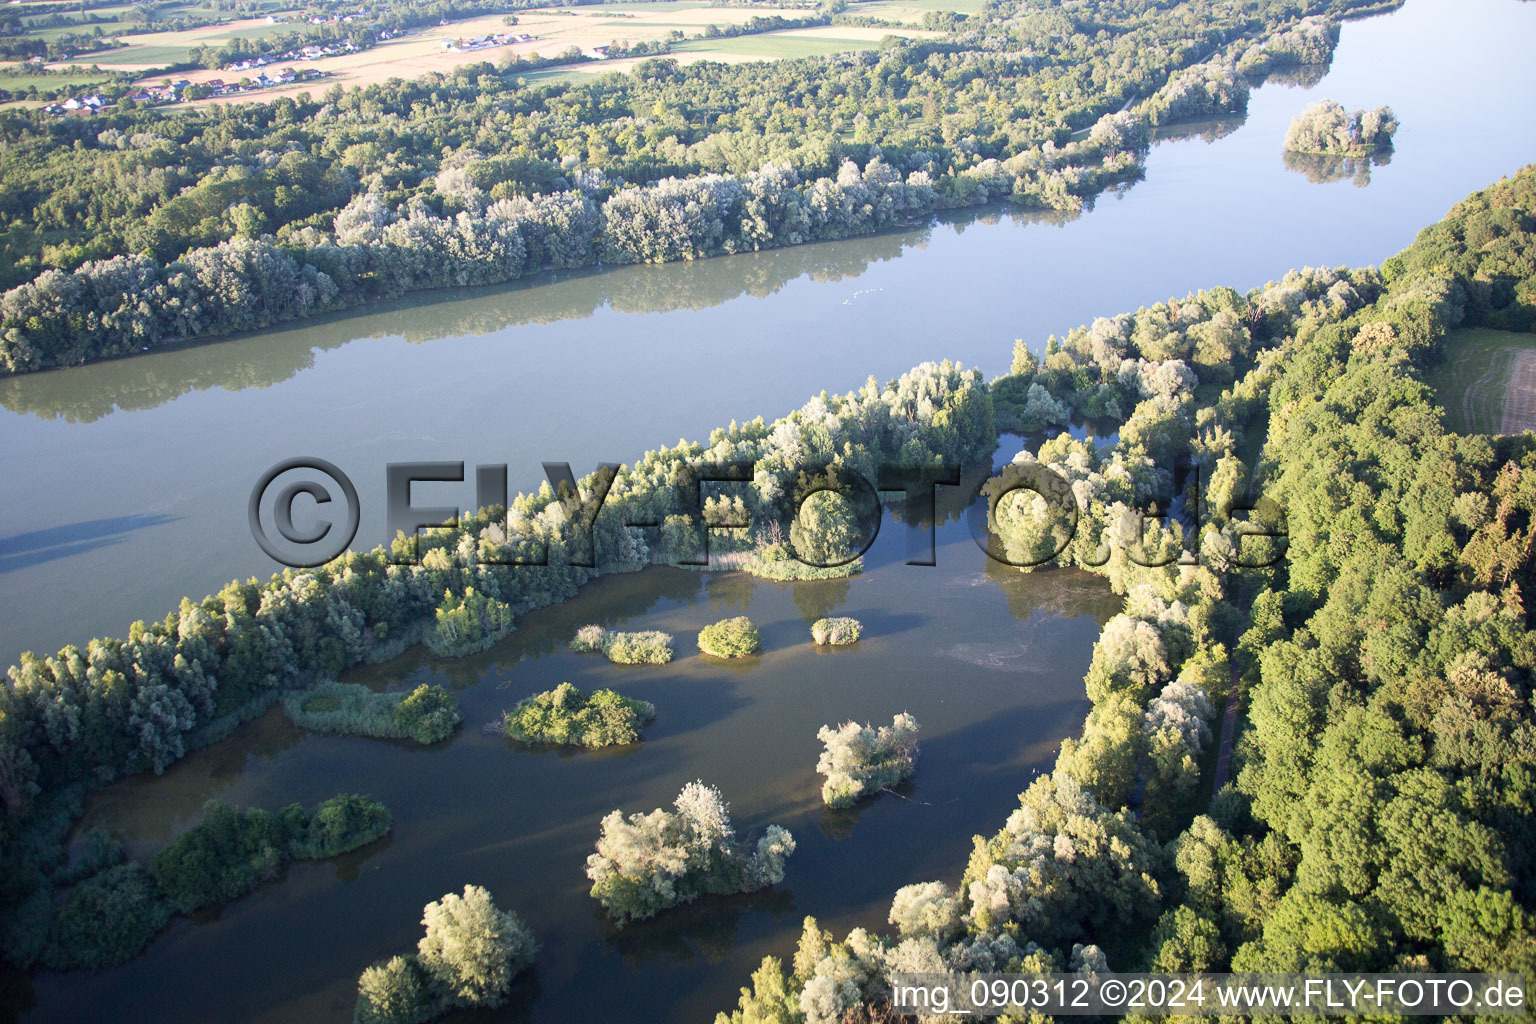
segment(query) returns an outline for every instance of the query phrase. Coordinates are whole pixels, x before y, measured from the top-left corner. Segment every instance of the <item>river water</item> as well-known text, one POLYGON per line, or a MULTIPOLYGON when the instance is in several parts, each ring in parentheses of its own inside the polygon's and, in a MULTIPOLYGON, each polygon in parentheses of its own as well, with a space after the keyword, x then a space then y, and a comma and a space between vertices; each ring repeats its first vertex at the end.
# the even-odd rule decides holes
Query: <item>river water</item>
MULTIPOLYGON (((320 455, 356 480, 363 502, 361 547, 381 542, 384 464, 407 459, 507 463, 514 489, 537 485, 542 461, 570 461, 578 474, 738 419, 780 416, 822 388, 844 392, 873 374, 885 380, 924 360, 950 358, 1004 373, 1015 337, 1038 349, 1050 333, 1206 286, 1255 287, 1295 266, 1379 264, 1466 194, 1534 160, 1536 6, 1505 0, 1411 0, 1396 14, 1345 24, 1331 72, 1311 89, 1271 83, 1254 91, 1248 117, 1154 146, 1143 182, 1101 198, 1089 214, 1070 220, 990 212, 896 234, 682 264, 624 268, 496 289, 427 295, 395 307, 182 350, 0 381, 0 661, 111 633, 242 577, 276 569, 248 535, 244 503, 262 470, 288 456, 320 455), (1403 121, 1390 164, 1373 169, 1369 186, 1317 184, 1283 164, 1280 144, 1291 116, 1323 96, 1352 107, 1390 104, 1403 121)), ((472 503, 473 484, 418 487, 429 504, 472 503)))
MULTIPOLYGON (((1411 0, 1399 13, 1346 24, 1331 71, 1310 87, 1271 82, 1254 92, 1247 118, 1168 131, 1148 156, 1146 177, 1073 219, 992 211, 871 238, 682 264, 571 274, 500 288, 440 294, 219 343, 0 382, 0 659, 114 633, 239 577, 272 572, 245 525, 248 490, 266 467, 291 455, 320 455, 351 474, 363 500, 361 547, 382 540, 384 464, 408 459, 508 463, 514 489, 537 485, 540 461, 569 461, 579 473, 736 419, 782 415, 819 389, 846 390, 929 359, 952 358, 1000 374, 1017 336, 1039 351, 1049 333, 1205 286, 1254 287, 1294 266, 1380 263, 1461 197, 1536 158, 1528 98, 1536 93, 1536 6, 1507 0, 1411 0), (1351 107, 1390 104, 1403 122, 1391 160, 1360 179, 1320 183, 1285 165, 1279 145, 1291 116, 1324 96, 1351 107)), ((372 959, 413 945, 421 904, 473 880, 525 915, 545 944, 536 980, 522 986, 510 1019, 696 1020, 729 1004, 761 954, 787 952, 806 912, 840 927, 879 923, 894 887, 960 872, 972 833, 991 831, 1086 708, 1080 684, 1094 634, 1114 604, 1094 581, 1066 573, 1026 577, 992 571, 959 527, 949 526, 936 570, 901 566, 899 530, 880 537, 870 571, 850 583, 792 587, 661 569, 598 583, 570 604, 526 618, 510 640, 480 657, 442 663, 419 652, 358 675, 383 687, 449 680, 467 708, 466 732, 439 750, 303 735, 273 714, 155 779, 130 780, 99 796, 88 814, 145 854, 193 821, 208 796, 270 807, 351 790, 374 793, 397 812, 393 839, 339 862, 295 866, 284 879, 206 919, 179 921, 137 962, 91 977, 39 975, 32 1020, 91 1019, 106 1005, 122 1020, 344 1020, 357 972, 372 959), (744 829, 782 822, 802 840, 783 888, 680 912, 643 927, 612 934, 585 895, 581 867, 603 812, 658 807, 696 775, 722 787, 744 829), (516 750, 477 728, 518 697, 561 681, 619 687, 658 704, 662 716, 638 751, 570 757, 516 750), (883 718, 907 708, 920 718, 927 741, 912 802, 887 797, 848 817, 823 815, 816 800, 815 727, 842 717, 883 718), (680 660, 664 669, 618 669, 558 648, 585 621, 677 632, 680 660), (744 607, 764 625, 770 652, 736 673, 688 658, 695 629, 744 607), (855 651, 818 656, 804 643, 807 621, 833 608, 864 619, 871 637, 855 651), (665 999, 667 1012, 638 1009, 643 998, 665 999)), ((470 504, 471 484, 417 487, 417 504, 470 504)))

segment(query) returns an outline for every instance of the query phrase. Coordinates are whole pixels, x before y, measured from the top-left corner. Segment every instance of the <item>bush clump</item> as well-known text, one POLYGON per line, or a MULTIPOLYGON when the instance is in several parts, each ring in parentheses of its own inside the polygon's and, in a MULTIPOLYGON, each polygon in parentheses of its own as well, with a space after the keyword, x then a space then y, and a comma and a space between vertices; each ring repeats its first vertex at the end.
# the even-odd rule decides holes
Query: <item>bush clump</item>
POLYGON ((74 884, 124 862, 126 858, 126 852, 121 842, 104 829, 96 828, 87 833, 81 845, 81 853, 73 862, 60 867, 52 875, 54 883, 66 885, 74 884))
POLYGON ((343 794, 321 803, 312 815, 295 803, 274 814, 260 809, 238 810, 215 799, 204 805, 204 820, 156 853, 150 861, 150 874, 176 910, 186 913, 208 905, 232 901, 260 884, 277 876, 291 859, 323 859, 355 849, 379 838, 391 828, 392 817, 384 805, 362 796, 343 794))
POLYGON ((861 557, 839 565, 827 566, 810 565, 798 559, 786 543, 778 542, 759 546, 742 561, 741 568, 752 575, 777 581, 807 581, 847 578, 862 572, 863 562, 861 557))
POLYGON ((426 645, 435 653, 445 656, 459 656, 487 649, 514 630, 514 614, 510 605, 467 586, 462 596, 447 590, 435 613, 435 619, 425 639, 426 645))
POLYGON ((394 724, 413 740, 425 744, 437 742, 450 736, 463 718, 457 702, 444 687, 422 683, 398 701, 393 710, 392 717, 394 724))
POLYGON ((111 867, 73 886, 60 906, 41 959, 44 965, 54 970, 94 969, 125 962, 137 955, 167 925, 173 911, 142 864, 128 863, 111 867))
POLYGON ((905 712, 895 716, 890 727, 875 727, 847 721, 836 728, 824 726, 816 734, 825 747, 815 770, 826 777, 822 790, 823 803, 834 808, 850 806, 862 797, 893 786, 913 774, 918 747, 916 737, 919 727, 914 717, 905 712))
POLYGON ((288 693, 282 701, 289 718, 301 727, 322 733, 392 739, 409 739, 424 744, 437 742, 450 736, 463 717, 457 702, 447 690, 439 686, 423 684, 408 693, 382 693, 360 684, 327 682, 311 690, 288 693))
POLYGON ((357 794, 340 794, 321 803, 310 817, 303 833, 290 841, 290 851, 294 859, 305 860, 328 859, 351 851, 381 838, 392 827, 392 814, 382 803, 357 794))
POLYGON ((655 709, 652 703, 625 697, 610 689, 597 690, 589 695, 566 681, 554 689, 525 698, 512 710, 504 713, 502 725, 505 735, 525 742, 573 745, 593 748, 638 742, 641 728, 655 720, 655 709))
POLYGON ((422 922, 426 930, 415 954, 397 955, 365 969, 360 977, 354 1024, 420 1024, 455 1008, 493 1008, 504 1004, 514 978, 533 962, 539 946, 531 931, 515 912, 498 910, 486 888, 466 884, 462 896, 451 892, 424 907, 422 922))
POLYGON ((705 894, 724 895, 758 890, 781 882, 786 860, 796 849, 793 835, 778 825, 770 826, 756 842, 738 841, 720 790, 697 781, 684 786, 670 811, 661 808, 624 817, 617 809, 603 819, 595 853, 588 857, 586 871, 593 884, 591 893, 618 923, 648 918, 665 909, 690 902, 705 894))
POLYGON ((672 659, 672 635, 658 631, 618 632, 606 630, 596 625, 588 625, 579 629, 569 644, 571 650, 583 653, 600 652, 613 662, 621 664, 666 664, 672 659))
POLYGON ((600 652, 609 632, 601 626, 594 624, 589 624, 580 628, 568 645, 571 650, 582 653, 600 652))
POLYGON ((744 657, 761 651, 761 636, 757 627, 744 615, 720 621, 704 628, 698 635, 698 645, 701 651, 716 657, 725 658, 744 657))
POLYGON ((862 627, 858 620, 850 617, 829 617, 817 620, 811 627, 811 632, 814 642, 819 645, 848 645, 856 643, 860 639, 862 627))

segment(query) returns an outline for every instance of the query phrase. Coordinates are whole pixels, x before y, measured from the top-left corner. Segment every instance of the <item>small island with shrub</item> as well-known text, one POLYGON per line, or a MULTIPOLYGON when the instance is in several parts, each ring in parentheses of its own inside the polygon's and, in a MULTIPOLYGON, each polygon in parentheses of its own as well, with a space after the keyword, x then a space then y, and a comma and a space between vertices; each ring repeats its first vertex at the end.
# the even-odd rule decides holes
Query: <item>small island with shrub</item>
POLYGON ((508 737, 528 743, 546 743, 594 748, 638 742, 641 737, 641 729, 655 720, 655 706, 648 702, 625 697, 610 689, 603 689, 587 694, 568 682, 563 682, 555 689, 524 698, 513 710, 503 713, 502 730, 508 737))
POLYGON ((365 969, 359 979, 353 1024, 421 1024, 457 1008, 495 1008, 505 1003, 513 980, 533 962, 539 946, 532 932, 515 912, 499 910, 486 888, 466 884, 462 895, 450 893, 424 907, 422 922, 426 929, 415 954, 397 955, 365 969))
POLYGON ((341 794, 320 804, 311 815, 296 803, 274 813, 259 809, 238 810, 215 799, 205 804, 203 820, 156 853, 150 861, 150 872, 174 909, 187 913, 208 905, 231 902, 265 881, 276 877, 290 860, 317 860, 338 856, 381 838, 392 827, 392 815, 384 805, 361 795, 341 794))
POLYGON ((571 650, 581 653, 600 652, 612 662, 620 664, 666 664, 672 660, 672 635, 658 631, 621 632, 607 630, 600 626, 593 624, 580 628, 568 645, 571 650))
POLYGON ((825 747, 816 767, 818 773, 827 777, 822 790, 823 801, 829 808, 849 807, 863 797, 888 789, 906 779, 914 772, 918 746, 916 738, 920 726, 913 716, 904 712, 895 716, 891 727, 864 725, 849 721, 835 728, 824 726, 816 734, 825 747))
POLYGON ((704 628, 698 634, 697 643, 701 651, 712 656, 725 659, 744 657, 760 652, 762 644, 759 630, 746 615, 722 620, 704 628))
POLYGON ((441 686, 422 684, 408 692, 378 692, 364 685, 328 682, 307 691, 297 691, 285 695, 282 702, 286 713, 297 725, 315 732, 389 739, 408 739, 425 745, 438 742, 450 736, 463 718, 455 698, 441 686))
POLYGON ((1393 136, 1400 125, 1389 107, 1383 106, 1371 111, 1361 110, 1348 111, 1337 101, 1324 99, 1308 107, 1291 122, 1284 144, 1286 152, 1299 154, 1337 156, 1366 156, 1391 149, 1393 136))
POLYGON ((204 806, 204 819, 153 855, 148 866, 127 859, 122 843, 99 828, 86 835, 82 856, 56 873, 53 880, 69 885, 50 914, 45 910, 34 919, 33 942, 42 965, 55 970, 99 969, 133 960, 177 914, 232 901, 281 874, 289 861, 327 859, 358 848, 382 837, 391 827, 392 817, 385 805, 361 796, 343 793, 320 804, 312 814, 296 803, 275 813, 257 809, 241 811, 213 799, 204 806))
POLYGON ((769 826, 757 841, 737 840, 727 805, 718 789, 698 781, 686 785, 674 802, 674 810, 657 809, 627 816, 617 809, 603 819, 595 853, 587 857, 587 877, 593 881, 591 892, 617 923, 648 918, 665 909, 693 901, 704 894, 725 895, 756 891, 783 881, 786 860, 797 846, 791 833, 778 825, 769 826))
POLYGON ((826 617, 818 620, 810 627, 813 640, 817 645, 834 646, 851 645, 857 643, 861 636, 862 626, 858 619, 848 617, 826 617))

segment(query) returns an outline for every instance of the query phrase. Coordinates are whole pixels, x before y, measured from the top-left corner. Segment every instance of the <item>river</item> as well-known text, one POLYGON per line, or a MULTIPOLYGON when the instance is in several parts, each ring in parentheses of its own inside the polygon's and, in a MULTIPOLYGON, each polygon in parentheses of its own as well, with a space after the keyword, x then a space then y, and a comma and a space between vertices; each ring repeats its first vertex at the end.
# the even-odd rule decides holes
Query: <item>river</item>
MULTIPOLYGON (((989 211, 871 238, 682 264, 566 274, 501 288, 443 293, 229 341, 0 381, 0 656, 51 650, 164 614, 182 597, 275 569, 249 536, 244 506, 265 467, 293 455, 320 455, 350 473, 362 496, 361 547, 381 541, 385 463, 429 459, 508 464, 515 489, 537 485, 541 461, 569 461, 579 473, 736 419, 781 415, 820 389, 846 390, 929 359, 953 358, 1001 374, 1017 336, 1039 351, 1049 333, 1206 286, 1255 287, 1295 266, 1380 263, 1463 196, 1536 158, 1527 96, 1536 95, 1536 6, 1507 0, 1412 0, 1398 13, 1346 24, 1331 70, 1310 87, 1273 81, 1254 91, 1247 118, 1168 130, 1149 153, 1145 177, 1071 219, 989 211), (1279 145, 1291 116, 1323 96, 1352 107, 1390 104, 1402 122, 1392 157, 1362 181, 1317 182, 1285 165, 1279 145)), ((477 658, 442 663, 419 652, 357 676, 390 687, 432 678, 452 682, 467 708, 466 732, 439 750, 304 736, 273 714, 155 779, 128 780, 93 800, 89 819, 120 832, 140 856, 191 823, 207 796, 271 806, 348 789, 374 793, 397 811, 394 838, 340 862, 295 866, 284 879, 206 919, 178 921, 138 962, 90 977, 39 975, 31 1021, 85 1019, 110 1006, 118 1020, 344 1019, 357 972, 373 958, 411 947, 422 902, 476 880, 526 916, 546 945, 535 982, 523 985, 510 1019, 696 1020, 729 1004, 761 954, 786 952, 806 912, 839 927, 878 923, 896 885, 959 873, 973 832, 992 830, 1085 709, 1080 680, 1098 624, 1114 609, 1101 585, 1070 574, 1025 577, 994 571, 955 526, 947 527, 938 570, 901 566, 898 530, 882 536, 870 571, 850 583, 795 588, 663 569, 601 582, 568 605, 528 617, 509 641, 477 658), (783 888, 678 913, 647 926, 612 934, 584 895, 580 866, 607 809, 649 810, 697 775, 722 787, 744 828, 782 822, 802 840, 783 888), (572 757, 519 751, 477 729, 516 697, 561 681, 610 685, 657 703, 662 717, 638 751, 572 757), (912 802, 886 797, 845 819, 823 815, 815 801, 815 726, 841 717, 884 718, 906 708, 919 716, 927 742, 912 802), (661 670, 619 670, 557 646, 586 620, 678 632, 679 661, 661 670), (688 656, 694 629, 744 606, 767 627, 770 653, 731 676, 688 656), (803 643, 809 611, 830 608, 865 619, 871 637, 857 651, 817 656, 803 643), (636 1009, 645 998, 666 999, 668 1013, 636 1009)), ((417 504, 469 504, 473 483, 417 488, 417 504)))

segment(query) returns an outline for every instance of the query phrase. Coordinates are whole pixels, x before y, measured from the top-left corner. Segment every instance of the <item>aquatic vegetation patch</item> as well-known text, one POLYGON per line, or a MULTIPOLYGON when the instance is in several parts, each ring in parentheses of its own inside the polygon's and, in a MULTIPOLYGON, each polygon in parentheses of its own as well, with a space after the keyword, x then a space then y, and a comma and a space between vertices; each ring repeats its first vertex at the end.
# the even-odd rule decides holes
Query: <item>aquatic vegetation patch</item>
POLYGON ((857 619, 849 617, 828 617, 817 620, 811 627, 812 638, 816 644, 834 646, 849 645, 859 642, 863 626, 857 619))
POLYGON ((891 726, 876 727, 849 721, 835 727, 823 726, 816 735, 825 747, 815 769, 827 778, 822 788, 822 799, 827 806, 837 808, 850 806, 863 797, 894 786, 912 775, 918 750, 917 735, 920 726, 912 715, 904 712, 895 716, 891 726))
POLYGON ((563 682, 554 689, 525 698, 512 710, 504 713, 501 730, 509 737, 531 743, 549 743, 593 748, 638 742, 641 737, 640 730, 655 719, 655 706, 648 702, 625 697, 610 689, 603 689, 587 694, 568 682, 563 682))
POLYGON ((707 894, 723 895, 760 890, 784 880, 786 859, 794 852, 796 843, 790 832, 777 825, 770 826, 756 842, 737 840, 729 815, 729 807, 718 789, 698 781, 686 785, 674 802, 674 810, 659 809, 627 816, 617 809, 603 819, 595 853, 587 857, 587 875, 592 881, 591 895, 601 903, 617 923, 648 918, 665 909, 687 903, 707 894))
POLYGON ((739 658, 758 653, 762 648, 761 634, 757 627, 746 616, 738 616, 717 622, 701 630, 697 640, 700 650, 707 654, 721 658, 739 658))
POLYGON ((531 964, 540 946, 529 928, 515 912, 497 909, 489 892, 481 886, 465 885, 462 896, 451 892, 424 907, 422 922, 426 929, 415 954, 398 955, 364 969, 359 979, 354 1021, 358 1024, 421 1024, 456 1008, 494 1008, 505 1003, 513 979, 531 964))
POLYGON ((597 625, 589 625, 581 628, 569 644, 570 649, 579 652, 600 652, 611 661, 620 664, 665 664, 672 660, 672 635, 658 631, 623 632, 606 630, 597 625))
POLYGON ((361 684, 328 682, 308 691, 295 691, 284 696, 282 703, 289 718, 302 727, 316 732, 390 739, 408 739, 424 744, 439 742, 451 735, 463 717, 456 700, 441 686, 422 684, 409 692, 381 693, 361 684))

